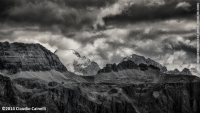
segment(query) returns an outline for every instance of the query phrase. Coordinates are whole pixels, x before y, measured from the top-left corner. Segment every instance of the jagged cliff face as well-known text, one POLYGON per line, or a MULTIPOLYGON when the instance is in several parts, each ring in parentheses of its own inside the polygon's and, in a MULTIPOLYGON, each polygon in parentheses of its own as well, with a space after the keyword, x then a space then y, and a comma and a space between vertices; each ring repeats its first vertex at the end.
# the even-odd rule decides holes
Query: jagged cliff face
POLYGON ((13 105, 17 104, 16 95, 15 91, 14 93, 14 88, 12 82, 9 77, 6 77, 0 74, 0 106, 13 105))
POLYGON ((148 86, 144 87, 145 86, 140 87, 134 86, 129 86, 123 87, 123 88, 125 92, 130 98, 134 98, 136 100, 135 104, 136 103, 138 110, 141 113, 146 113, 144 112, 151 113, 196 113, 200 112, 199 106, 200 108, 199 96, 200 92, 198 88, 200 84, 198 83, 200 82, 193 82, 191 83, 176 83, 156 84, 148 84, 148 86))
POLYGON ((7 71, 10 73, 16 73, 20 71, 47 71, 52 69, 60 71, 67 71, 67 70, 63 64, 59 61, 58 57, 42 46, 38 44, 31 44, 15 43, 11 43, 11 44, 7 42, 1 43, 0 41, 0 70, 3 71, 7 71))
POLYGON ((173 74, 178 75, 176 74, 192 75, 191 71, 189 69, 185 68, 180 72, 178 69, 172 70, 174 71, 166 70, 168 69, 164 66, 163 66, 157 62, 149 58, 146 59, 144 56, 140 56, 135 54, 132 55, 127 57, 124 57, 120 63, 116 65, 117 64, 108 64, 102 69, 98 71, 98 73, 102 73, 109 72, 113 71, 116 72, 127 69, 136 69, 137 66, 139 69, 145 71, 143 70, 147 70, 149 69, 145 69, 149 67, 150 68, 156 69, 161 71, 162 73, 173 74))
POLYGON ((164 66, 163 66, 157 62, 149 58, 146 59, 144 56, 141 56, 134 54, 133 55, 123 58, 121 62, 130 60, 134 62, 134 63, 138 65, 141 64, 146 64, 147 66, 152 65, 158 68, 163 72, 166 72, 167 70, 168 69, 164 66))
POLYGON ((116 72, 125 70, 130 69, 135 69, 143 71, 148 70, 149 68, 160 71, 161 70, 157 67, 153 65, 147 65, 142 63, 138 65, 134 62, 131 60, 127 60, 125 61, 124 61, 120 63, 117 65, 115 63, 113 64, 107 64, 104 68, 99 70, 98 73, 103 73, 116 72))
POLYGON ((78 75, 88 76, 89 75, 93 75, 97 74, 97 72, 100 68, 99 66, 96 62, 92 61, 84 56, 81 56, 77 51, 73 50, 56 50, 55 54, 58 55, 58 56, 63 64, 66 66, 69 71, 74 73, 78 75))
MULTIPOLYGON (((109 64, 104 68, 95 76, 79 76, 67 71, 63 71, 59 72, 55 70, 55 66, 49 66, 50 71, 33 71, 29 70, 23 71, 23 66, 19 65, 22 72, 10 75, 10 73, 4 74, 0 74, 0 108, 3 106, 36 107, 47 107, 47 113, 200 113, 200 78, 192 75, 168 74, 163 73, 157 66, 140 63, 139 65, 131 60, 127 60, 117 64, 109 64)), ((30 45, 24 44, 23 48, 23 52, 13 52, 12 44, 5 44, 7 45, 11 45, 12 51, 9 49, 8 55, 16 53, 20 56, 26 53, 29 47, 33 48, 32 51, 37 50, 43 55, 49 55, 53 56, 52 53, 47 54, 45 49, 40 50, 40 45, 30 45)), ((4 70, 10 71, 10 67, 6 69, 4 65, 10 60, 2 60, 7 62, 3 62, 4 70)), ((42 59, 38 59, 38 57, 33 57, 34 61, 46 60, 42 56, 42 59)), ((34 69, 35 65, 33 64, 28 64, 29 69, 34 69)), ((50 62, 58 62, 58 60, 51 58, 50 62)), ((26 113, 31 113, 34 111, 26 111, 26 113)), ((28 55, 23 59, 27 59, 28 55)), ((19 48, 18 46, 14 46, 15 47, 19 48)), ((18 57, 15 59, 22 58, 18 57)), ((15 113, 15 111, 11 112, 15 113)))
MULTIPOLYGON (((200 113, 200 83, 199 78, 195 77, 196 76, 184 77, 185 81, 180 79, 183 77, 177 76, 178 80, 182 80, 174 83, 166 81, 162 83, 159 82, 155 83, 146 83, 136 84, 124 83, 126 84, 118 83, 112 83, 111 81, 107 81, 97 83, 94 75, 89 77, 94 77, 92 82, 91 78, 83 77, 86 81, 72 84, 60 83, 54 81, 50 82, 42 81, 38 79, 30 79, 20 78, 12 80, 7 77, 0 75, 0 79, 1 83, 0 85, 1 91, 0 102, 0 106, 11 106, 30 107, 35 106, 40 107, 47 106, 47 113, 147 113, 188 113, 200 113)), ((166 79, 169 80, 174 78, 171 76, 166 79)))

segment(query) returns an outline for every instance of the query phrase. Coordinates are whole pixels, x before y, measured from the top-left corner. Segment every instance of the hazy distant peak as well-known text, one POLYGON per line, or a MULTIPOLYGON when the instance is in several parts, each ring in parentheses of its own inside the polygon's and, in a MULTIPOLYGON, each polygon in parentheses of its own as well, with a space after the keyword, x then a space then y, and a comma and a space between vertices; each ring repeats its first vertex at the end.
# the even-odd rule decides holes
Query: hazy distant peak
POLYGON ((72 49, 67 49, 69 50, 56 50, 55 54, 58 55, 58 56, 63 64, 67 67, 68 70, 78 75, 95 75, 99 69, 100 69, 98 64, 96 62, 92 61, 88 58, 84 56, 82 56, 76 51, 72 49))

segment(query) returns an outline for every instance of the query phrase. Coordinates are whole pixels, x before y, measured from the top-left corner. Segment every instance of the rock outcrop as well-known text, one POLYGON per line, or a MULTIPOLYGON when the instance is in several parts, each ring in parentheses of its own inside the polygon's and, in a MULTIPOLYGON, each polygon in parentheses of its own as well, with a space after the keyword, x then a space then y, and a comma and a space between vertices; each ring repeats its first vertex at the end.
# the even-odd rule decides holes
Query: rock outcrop
POLYGON ((131 60, 127 60, 125 61, 124 61, 120 63, 117 65, 115 63, 113 64, 106 64, 106 66, 102 69, 99 70, 98 73, 103 73, 116 72, 128 69, 138 69, 144 71, 149 69, 149 68, 160 71, 161 70, 157 67, 153 65, 148 65, 141 63, 139 65, 135 64, 136 63, 131 60))
POLYGON ((185 68, 181 71, 181 74, 188 75, 192 75, 191 71, 189 69, 185 68))
POLYGON ((198 96, 200 92, 198 88, 200 84, 199 82, 194 82, 190 83, 176 83, 156 84, 148 84, 148 86, 141 86, 139 87, 134 85, 130 86, 127 86, 123 87, 123 89, 125 93, 128 97, 132 99, 134 98, 136 102, 135 103, 140 113, 146 113, 144 112, 153 113, 196 113, 200 112, 200 101, 199 103, 200 96, 198 96))
POLYGON ((175 69, 172 71, 169 70, 169 72, 165 66, 163 66, 157 62, 149 58, 146 59, 144 56, 141 56, 134 54, 128 57, 123 58, 121 62, 120 63, 116 65, 117 64, 108 64, 103 68, 98 71, 98 73, 106 73, 110 72, 114 71, 112 72, 117 72, 121 70, 130 69, 139 69, 143 71, 148 70, 148 68, 150 68, 161 71, 162 73, 171 74, 175 74, 175 75, 179 74, 188 75, 192 75, 191 71, 189 69, 185 68, 180 72, 178 69, 175 69))
POLYGON ((134 63, 138 65, 141 64, 146 64, 147 66, 152 65, 160 69, 160 71, 165 72, 167 71, 167 68, 164 66, 163 66, 157 62, 149 58, 146 59, 144 56, 141 56, 134 54, 133 55, 123 58, 121 62, 129 60, 133 61, 134 63))
POLYGON ((167 74, 171 74, 180 75, 178 74, 187 75, 192 75, 191 71, 189 69, 185 68, 180 72, 178 69, 174 69, 173 71, 167 71, 167 74))
POLYGON ((10 78, 2 75, 1 73, 0 75, 0 107, 5 106, 8 104, 13 105, 17 104, 16 92, 15 94, 14 89, 12 82, 10 78))
POLYGON ((16 73, 20 71, 45 71, 53 69, 59 71, 67 71, 66 67, 62 64, 56 55, 52 53, 48 50, 39 44, 32 44, 16 43, 0 42, 0 70, 5 70, 9 72, 10 73, 16 73))

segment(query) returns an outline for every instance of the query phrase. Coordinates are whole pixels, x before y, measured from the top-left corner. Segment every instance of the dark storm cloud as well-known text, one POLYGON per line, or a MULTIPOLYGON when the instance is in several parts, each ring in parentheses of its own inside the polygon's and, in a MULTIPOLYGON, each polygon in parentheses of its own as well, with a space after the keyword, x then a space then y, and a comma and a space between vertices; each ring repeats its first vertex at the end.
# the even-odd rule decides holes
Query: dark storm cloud
POLYGON ((144 4, 134 4, 123 10, 121 14, 113 15, 109 15, 103 18, 106 24, 113 24, 128 23, 132 23, 146 21, 151 21, 155 22, 159 20, 176 19, 187 19, 185 18, 192 19, 197 19, 194 17, 196 13, 196 2, 195 0, 191 0, 186 2, 192 6, 188 6, 187 9, 186 9, 182 7, 177 7, 177 4, 184 1, 177 2, 179 1, 170 2, 166 1, 165 0, 165 4, 160 6, 147 6, 144 4))
POLYGON ((5 18, 7 15, 7 10, 8 10, 13 7, 17 4, 17 0, 0 0, 0 20, 5 19, 5 18))
POLYGON ((179 47, 175 47, 176 50, 182 50, 184 51, 191 56, 196 56, 197 49, 195 47, 185 44, 181 42, 179 42, 180 47, 179 45, 179 47), (177 48, 178 49, 176 49, 176 48, 177 48))
POLYGON ((184 37, 184 38, 189 40, 192 41, 196 41, 197 39, 196 33, 193 35, 184 37))
POLYGON ((143 3, 142 0, 63 0, 0 0, 0 40, 5 40, 35 42, 43 43, 47 48, 74 49, 86 56, 90 55, 95 56, 93 60, 98 61, 102 64, 119 62, 124 57, 127 55, 136 54, 143 55, 146 57, 155 58, 160 56, 158 62, 167 60, 168 56, 176 55, 175 53, 179 54, 186 53, 186 58, 181 58, 184 60, 193 62, 195 59, 196 50, 194 45, 196 40, 196 32, 193 27, 196 23, 196 0, 145 0, 150 2, 148 3, 143 3), (156 3, 159 1, 165 1, 161 4, 155 4, 147 5, 153 1, 156 3), (182 37, 182 41, 177 41, 178 36, 182 37), (46 34, 42 31, 49 31, 46 34), (101 26, 100 22, 105 22, 101 26), (36 25, 36 29, 32 27, 36 25), (135 2, 132 4, 128 2, 135 2), (177 7, 181 2, 182 4, 177 7), (121 5, 123 9, 120 9, 121 5), (169 21, 173 19, 173 22, 169 21))
POLYGON ((182 35, 191 33, 195 33, 197 31, 195 30, 187 30, 189 31, 184 30, 170 31, 164 31, 160 30, 158 31, 154 34, 159 35, 166 35, 171 34, 178 35, 182 35))
POLYGON ((32 25, 36 25, 41 27, 41 30, 49 30, 59 32, 63 32, 61 33, 66 34, 66 32, 79 30, 83 29, 86 30, 90 30, 92 29, 93 21, 95 21, 99 8, 108 6, 118 1, 116 0, 1 0, 0 3, 0 20, 5 23, 9 21, 21 24, 30 26, 32 25))
POLYGON ((181 61, 184 63, 195 63, 196 61, 196 51, 197 53, 196 49, 197 50, 195 45, 194 45, 196 42, 196 40, 194 40, 191 38, 185 38, 184 36, 184 40, 185 42, 181 41, 174 42, 176 41, 174 40, 175 41, 168 39, 169 40, 164 40, 162 41, 166 43, 163 43, 164 48, 163 51, 167 54, 171 53, 169 52, 175 53, 173 52, 178 52, 182 51, 186 53, 185 56, 181 56, 184 57, 186 57, 185 60, 181 61), (167 45, 171 45, 172 48, 169 49, 167 46, 167 45), (191 41, 189 42, 186 41, 191 41), (190 44, 193 43, 192 45, 190 44))
MULTIPOLYGON (((113 0, 0 0, 0 9, 1 21, 4 22, 10 21, 30 26, 33 25, 41 26, 41 30, 49 30, 63 33, 64 35, 69 36, 68 33, 72 31, 83 30, 89 30, 87 31, 93 30, 93 26, 98 16, 100 10, 110 6, 115 3, 123 1, 113 0)), ((163 19, 176 18, 180 17, 187 16, 187 18, 191 16, 195 13, 195 9, 190 8, 194 6, 195 2, 193 1, 187 1, 191 6, 188 11, 182 8, 176 8, 176 5, 180 2, 165 1, 166 4, 159 6, 152 6, 150 7, 145 4, 134 4, 130 6, 125 7, 121 14, 113 15, 111 16, 109 15, 103 18, 106 24, 113 23, 117 24, 123 22, 123 23, 128 22, 151 21, 161 20, 163 19)), ((97 25, 100 31, 106 29, 102 26, 97 25)), ((138 0, 133 0, 134 2, 138 0)), ((110 12, 112 13, 112 9, 110 12)))
POLYGON ((106 43, 110 45, 110 49, 111 48, 114 50, 119 47, 132 47, 132 45, 127 42, 128 43, 124 43, 116 42, 106 41, 106 43))
MULTIPOLYGON (((101 7, 105 7, 107 5, 113 4, 114 3, 118 1, 119 0, 66 0, 64 1, 66 5, 77 8, 81 8, 94 7, 100 8, 101 7)), ((90 10, 89 8, 88 10, 90 10)))
MULTIPOLYGON (((162 52, 157 52, 155 48, 153 48, 150 46, 149 46, 150 52, 148 52, 149 50, 147 49, 144 51, 148 53, 148 54, 152 54, 151 53, 155 55, 156 52, 156 55, 160 53, 163 54, 172 52, 177 51, 185 51, 183 52, 187 53, 188 56, 192 56, 191 59, 193 56, 193 59, 195 55, 196 57, 196 49, 195 45, 191 45, 191 44, 184 42, 187 40, 191 42, 195 44, 194 42, 195 42, 197 41, 191 38, 185 38, 185 36, 183 41, 175 41, 178 39, 171 39, 175 37, 170 37, 166 39, 161 41, 161 47, 160 47, 162 50, 162 52)), ((139 51, 142 52, 141 48, 139 51)), ((152 46, 154 46, 153 44, 152 46)), ((155 43, 156 45, 156 42, 155 43)))
POLYGON ((27 23, 31 25, 36 25, 43 26, 45 30, 45 28, 52 27, 51 29, 56 29, 56 26, 59 30, 63 30, 69 28, 67 27, 71 27, 71 29, 76 28, 83 24, 89 24, 91 20, 88 19, 90 18, 84 17, 79 19, 78 15, 79 15, 77 11, 75 9, 59 5, 60 4, 55 4, 51 2, 47 1, 48 2, 43 2, 35 4, 33 3, 24 4, 19 6, 17 6, 9 10, 8 15, 8 20, 23 24, 27 23))
MULTIPOLYGON (((180 41, 176 42, 178 43, 174 42, 174 40, 168 39, 164 40, 163 41, 163 42, 167 42, 167 44, 169 44, 172 46, 172 50, 175 51, 181 51, 181 50, 186 52, 188 55, 195 56, 196 54, 196 47, 193 46, 195 45, 190 45, 187 43, 181 42, 183 41, 180 41)), ((193 41, 193 42, 197 40, 193 40, 191 38, 191 41, 193 41)), ((165 44, 164 46, 166 46, 165 44)))
MULTIPOLYGON (((140 41, 144 41, 153 40, 153 41, 158 40, 158 41, 162 39, 163 38, 167 37, 171 38, 169 37, 173 38, 174 35, 179 36, 183 36, 185 40, 187 39, 191 41, 195 41, 196 40, 196 36, 194 36, 194 35, 196 31, 197 30, 183 30, 180 29, 175 31, 170 30, 172 31, 167 31, 157 30, 149 31, 149 33, 144 33, 144 30, 136 30, 130 31, 128 35, 125 39, 127 43, 124 44, 116 43, 117 44, 122 45, 120 46, 124 45, 125 48, 126 46, 130 47, 129 42, 132 42, 140 40, 140 41), (183 35, 187 35, 190 34, 190 36, 185 36, 183 35)), ((135 46, 133 42, 132 47, 136 47, 135 46)), ((168 41, 165 42, 168 43, 168 41)))
MULTIPOLYGON (((177 35, 183 35, 193 33, 195 33, 195 30, 187 31, 183 30, 177 31, 165 31, 157 30, 159 31, 154 31, 147 33, 149 34, 144 34, 144 33, 140 31, 141 32, 137 32, 137 34, 134 33, 133 35, 131 31, 130 35, 127 37, 131 38, 134 38, 134 40, 145 40, 149 39, 154 40, 160 38, 161 38, 161 36, 177 35)), ((133 32, 135 32, 134 30, 133 32)))
POLYGON ((73 38, 84 45, 89 44, 94 44, 94 42, 98 39, 102 38, 102 37, 106 38, 110 38, 108 36, 104 34, 100 34, 100 35, 93 36, 89 38, 88 37, 82 38, 79 37, 73 38))

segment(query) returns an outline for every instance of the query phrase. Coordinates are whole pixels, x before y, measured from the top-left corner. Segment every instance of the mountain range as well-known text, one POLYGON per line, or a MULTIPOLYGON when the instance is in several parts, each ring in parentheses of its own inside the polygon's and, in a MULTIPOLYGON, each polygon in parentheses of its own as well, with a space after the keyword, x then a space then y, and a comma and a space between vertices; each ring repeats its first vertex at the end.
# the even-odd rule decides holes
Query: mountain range
MULTIPOLYGON (((134 54, 126 57, 125 56, 117 66, 114 62, 114 64, 106 64, 106 65, 102 70, 96 62, 89 60, 91 59, 84 57, 86 56, 81 56, 78 52, 72 49, 68 49, 70 50, 56 50, 54 53, 58 56, 61 61, 69 71, 75 73, 75 74, 85 76, 96 75, 96 74, 104 71, 105 72, 109 70, 116 71, 125 69, 123 68, 124 62, 126 66, 127 61, 131 63, 127 63, 130 65, 135 65, 135 67, 139 66, 140 65, 145 65, 149 66, 153 68, 158 68, 161 72, 171 74, 181 74, 190 75, 192 74, 189 69, 185 68, 180 72, 176 68, 174 71, 168 70, 167 69, 165 66, 163 66, 159 63, 149 58, 145 58, 144 56, 141 56, 134 54), (133 61, 131 62, 129 61, 133 61)), ((132 67, 127 67, 130 68, 132 67)))
POLYGON ((120 63, 116 65, 115 63, 113 64, 106 64, 106 66, 102 69, 97 72, 100 73, 105 72, 109 72, 113 71, 115 72, 127 69, 139 68, 138 67, 142 70, 141 66, 142 67, 145 69, 152 68, 152 69, 156 69, 162 72, 162 73, 171 74, 175 74, 192 75, 192 74, 189 69, 185 68, 180 72, 178 69, 172 70, 174 71, 169 70, 164 66, 163 66, 159 63, 149 58, 146 59, 144 56, 141 56, 134 54, 133 55, 125 57, 124 57, 120 63))
MULTIPOLYGON (((125 58, 118 64, 108 64, 103 68, 95 72, 95 73, 99 72, 93 76, 85 76, 76 75, 70 68, 66 68, 69 62, 65 63, 65 51, 56 50, 55 54, 51 52, 39 44, 30 44, 16 43, 0 42, 0 72, 1 70, 0 79, 0 107, 5 106, 32 107, 47 107, 45 112, 50 113, 200 113, 200 78, 190 74, 188 69, 184 69, 180 74, 177 70, 171 73, 165 69, 165 67, 150 59, 147 59, 141 56, 135 55, 130 56, 130 58, 125 58), (63 54, 64 58, 58 57, 63 54)), ((88 59, 75 52, 73 49, 70 54, 79 58, 70 61, 73 63, 80 61, 77 59, 88 59)), ((12 111, 12 113, 31 113, 35 111, 12 111)), ((70 65, 75 71, 74 65, 70 65)), ((81 62, 80 65, 85 64, 85 62, 81 62)), ((82 71, 78 71, 77 72, 82 73, 82 71)))

